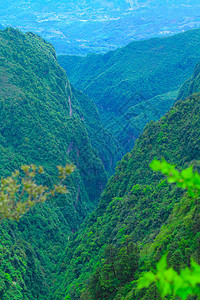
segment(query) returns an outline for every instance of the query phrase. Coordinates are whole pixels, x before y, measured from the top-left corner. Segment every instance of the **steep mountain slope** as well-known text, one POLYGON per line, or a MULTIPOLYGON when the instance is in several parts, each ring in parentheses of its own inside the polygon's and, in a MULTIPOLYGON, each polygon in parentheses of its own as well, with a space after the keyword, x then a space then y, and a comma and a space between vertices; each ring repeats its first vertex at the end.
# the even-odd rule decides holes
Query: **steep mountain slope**
MULTIPOLYGON (((159 95, 147 100, 142 101, 135 105, 130 107, 125 113, 120 116, 113 117, 109 115, 109 122, 107 122, 106 129, 111 132, 115 138, 117 138, 123 152, 127 152, 131 149, 129 148, 134 145, 136 139, 143 130, 146 124, 153 120, 155 121, 161 118, 165 112, 169 110, 173 105, 177 99, 178 91, 174 91, 159 95)), ((106 116, 102 115, 102 118, 106 120, 106 116)))
POLYGON ((178 99, 183 99, 194 93, 199 93, 200 91, 200 63, 198 63, 195 68, 194 72, 191 77, 187 80, 185 82, 182 86, 180 90, 178 95, 178 99))
MULTIPOLYGON (((31 34, 24 35, 19 32, 12 29, 2 31, 1 62, 1 77, 2 87, 0 92, 1 98, 1 130, 2 146, 8 145, 12 152, 17 153, 30 161, 43 161, 44 166, 51 162, 52 167, 54 163, 63 162, 67 159, 73 160, 80 168, 80 172, 84 172, 85 179, 92 180, 92 175, 86 175, 84 170, 85 166, 84 160, 87 156, 87 154, 78 153, 83 145, 87 144, 91 152, 91 160, 96 159, 88 139, 87 133, 84 128, 84 124, 78 114, 76 105, 77 103, 65 74, 56 61, 55 53, 51 45, 43 41, 38 37, 31 34)), ((99 160, 99 167, 100 173, 103 169, 99 160)), ((90 193, 95 193, 99 189, 95 187, 95 191, 90 193)), ((95 200, 95 194, 91 199, 95 200)), ((98 166, 98 158, 96 161, 98 166)))
MULTIPOLYGON (((101 118, 96 106, 92 100, 85 95, 73 87, 72 88, 73 93, 78 100, 78 105, 81 111, 79 111, 79 115, 84 122, 92 145, 97 152, 106 170, 109 174, 109 176, 112 175, 117 162, 122 156, 122 150, 117 139, 113 137, 109 130, 103 126, 101 118)), ((81 152, 87 151, 87 145, 81 149, 81 152)))
MULTIPOLYGON (((107 181, 107 177, 103 164, 98 156, 98 151, 93 148, 89 136, 94 135, 92 131, 97 121, 100 136, 102 130, 102 139, 95 142, 95 146, 103 148, 103 144, 107 144, 105 152, 101 151, 101 156, 109 160, 109 145, 103 135, 107 135, 101 124, 100 119, 94 104, 83 95, 73 89, 70 84, 63 69, 58 64, 54 48, 38 36, 31 33, 24 34, 17 30, 10 28, 0 31, 0 153, 0 177, 8 175, 23 164, 30 164, 43 165, 45 169, 45 174, 42 178, 42 183, 50 186, 58 181, 56 169, 56 165, 64 165, 68 163, 74 163, 76 167, 75 172, 68 179, 66 183, 69 193, 37 206, 28 214, 21 219, 19 223, 5 221, 1 226, 1 239, 0 252, 1 258, 0 283, 0 299, 47 299, 49 285, 54 278, 54 269, 61 253, 64 248, 70 233, 76 231, 85 217, 97 204, 98 199, 107 181), (90 116, 88 115, 87 104, 90 108, 90 116)), ((112 146, 112 138, 109 142, 112 146)))
POLYGON ((180 101, 157 123, 151 122, 146 126, 144 131, 137 141, 132 151, 126 155, 118 165, 106 188, 102 194, 98 208, 94 211, 83 225, 81 230, 76 233, 67 247, 58 267, 58 277, 55 283, 53 299, 61 299, 68 294, 70 299, 161 299, 154 285, 147 291, 137 292, 137 280, 143 270, 155 267, 155 263, 167 249, 170 253, 168 257, 170 265, 178 269, 189 263, 191 256, 199 262, 199 199, 194 200, 185 195, 184 191, 174 185, 169 186, 162 175, 152 172, 148 164, 155 158, 163 158, 181 168, 194 164, 196 169, 200 171, 199 167, 200 153, 200 119, 200 94, 191 96, 185 100, 180 101))
POLYGON ((89 55, 85 57, 69 56, 59 56, 59 61, 67 73, 74 86, 85 93, 95 101, 107 127, 112 130, 109 126, 111 120, 114 128, 113 132, 117 138, 124 147, 124 153, 131 150, 134 144, 136 138, 149 120, 148 116, 145 121, 145 114, 150 115, 150 119, 157 120, 162 115, 170 108, 165 104, 170 102, 173 105, 174 96, 164 97, 162 112, 157 114, 156 110, 157 100, 155 96, 170 92, 177 90, 186 79, 191 75, 196 64, 200 58, 200 29, 186 32, 167 38, 159 38, 136 42, 132 42, 125 47, 102 55, 89 55), (139 104, 143 107, 144 120, 141 127, 135 124, 135 105, 139 104), (118 137, 115 132, 122 132, 118 137), (151 105, 151 111, 148 110, 151 105), (148 109, 146 107, 148 102, 148 109))

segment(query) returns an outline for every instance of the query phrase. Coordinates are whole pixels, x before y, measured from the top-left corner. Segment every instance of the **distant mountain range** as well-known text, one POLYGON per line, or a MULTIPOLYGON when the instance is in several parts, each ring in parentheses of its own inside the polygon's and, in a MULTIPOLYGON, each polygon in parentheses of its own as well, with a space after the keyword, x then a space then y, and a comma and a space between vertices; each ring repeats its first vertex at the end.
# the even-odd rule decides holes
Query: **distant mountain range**
POLYGON ((137 137, 143 130, 146 124, 152 120, 157 120, 168 111, 176 99, 177 91, 186 79, 190 77, 196 64, 200 61, 200 29, 195 29, 169 37, 163 38, 156 38, 143 41, 137 41, 130 43, 125 47, 107 53, 103 55, 97 54, 91 54, 84 57, 69 55, 57 56, 61 65, 65 70, 68 76, 73 85, 91 98, 95 102, 104 121, 104 125, 114 136, 118 141, 122 147, 123 153, 131 150, 137 137))
POLYGON ((65 0, 54 1, 28 0, 30 1, 19 0, 15 1, 11 0, 4 3, 0 3, 0 23, 4 26, 12 26, 25 32, 30 31, 37 33, 49 41, 55 46, 57 53, 68 54, 79 54, 84 55, 88 53, 102 53, 125 45, 134 40, 139 40, 157 36, 163 36, 170 35, 190 29, 199 27, 200 21, 200 8, 199 1, 183 0, 162 0, 158 1, 152 0, 132 0, 94 1, 88 0, 82 1, 78 0, 74 1, 70 0, 66 2, 65 0))

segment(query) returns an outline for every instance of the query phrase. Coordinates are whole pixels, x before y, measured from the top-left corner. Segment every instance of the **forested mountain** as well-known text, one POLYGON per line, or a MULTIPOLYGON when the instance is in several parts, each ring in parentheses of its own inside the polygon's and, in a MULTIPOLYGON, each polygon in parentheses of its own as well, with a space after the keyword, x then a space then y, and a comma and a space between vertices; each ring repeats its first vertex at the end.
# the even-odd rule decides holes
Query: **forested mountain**
MULTIPOLYGON (((0 257, 1 262, 0 275, 0 300, 19 299, 59 299, 84 300, 109 299, 139 300, 162 299, 154 284, 147 289, 138 290, 137 281, 143 271, 154 268, 162 255, 168 251, 168 264, 178 271, 185 266, 190 266, 190 257, 200 264, 200 235, 199 197, 193 198, 174 184, 169 185, 163 175, 153 172, 148 166, 154 158, 164 158, 171 163, 176 164, 179 170, 192 165, 200 174, 200 121, 199 64, 191 78, 185 82, 178 93, 178 88, 192 73, 191 69, 200 58, 200 31, 196 30, 181 34, 174 37, 132 43, 125 47, 105 55, 90 55, 85 58, 77 57, 61 57, 60 60, 72 79, 75 87, 70 84, 64 71, 59 65, 53 46, 37 35, 29 32, 25 34, 11 27, 0 31, 0 169, 1 177, 7 176, 24 164, 42 165, 46 171, 38 178, 42 184, 52 186, 58 182, 56 166, 72 162, 77 168, 66 180, 68 194, 57 196, 48 201, 37 205, 17 222, 7 220, 1 222, 0 257), (134 148, 118 163, 114 174, 105 187, 108 178, 121 154, 135 144, 134 148), (179 101, 170 109, 178 95, 179 101), (144 132, 136 139, 145 126, 144 132), (82 92, 87 92, 91 99, 82 92), (112 126, 112 133, 108 132, 112 126), (77 90, 78 85, 82 91, 77 90)), ((192 296, 187 300, 199 299, 192 296)))
MULTIPOLYGON (((152 122, 146 126, 144 132, 140 136, 131 152, 125 155, 117 167, 115 172, 101 196, 100 202, 96 210, 91 214, 82 227, 73 237, 59 263, 57 278, 54 285, 52 299, 62 299, 67 295, 66 299, 146 299, 162 299, 153 284, 148 290, 137 291, 137 281, 143 271, 154 268, 156 263, 164 253, 168 250, 168 264, 178 270, 187 265, 189 266, 191 257, 200 263, 200 249, 199 230, 200 226, 199 209, 199 198, 192 199, 182 190, 174 185, 169 185, 163 176, 152 171, 149 165, 154 158, 164 158, 171 163, 176 164, 179 170, 185 168, 192 164, 199 173, 200 171, 199 161, 200 157, 200 94, 195 94, 184 100, 179 100, 170 111, 156 123, 152 122)), ((187 299, 198 299, 194 296, 187 299)), ((164 299, 176 299, 167 297, 164 299)))
POLYGON ((187 80, 186 81, 182 86, 180 90, 178 95, 178 99, 183 99, 188 96, 194 93, 199 93, 200 91, 200 63, 198 63, 195 68, 193 75, 187 80))
POLYGON ((99 197, 107 181, 107 175, 103 163, 99 157, 101 155, 108 172, 112 169, 113 150, 117 152, 111 136, 104 129, 94 103, 71 86, 64 71, 58 64, 54 48, 40 37, 31 33, 24 34, 11 28, 0 31, 0 137, 0 172, 3 177, 10 175, 15 169, 20 169, 21 164, 28 164, 43 165, 45 173, 41 178, 41 183, 51 186, 58 181, 56 166, 72 163, 76 166, 76 170, 67 180, 68 194, 56 197, 48 202, 37 206, 17 223, 8 221, 1 223, 0 255, 1 259, 0 282, 0 299, 47 299, 48 291, 54 277, 55 267, 71 233, 76 231, 87 214, 95 208, 99 197))
POLYGON ((194 28, 198 28, 200 21, 200 10, 199 1, 195 0, 119 0, 87 0, 83 1, 79 0, 60 0, 56 1, 52 0, 31 0, 27 1, 21 0, 9 0, 0 2, 0 21, 5 27, 12 26, 25 32, 30 31, 39 34, 50 42, 55 46, 57 53, 64 54, 72 54, 85 55, 89 53, 103 53, 126 45, 132 41, 145 39, 158 36, 166 36, 194 28))
POLYGON ((142 131, 145 125, 151 120, 158 120, 173 105, 177 95, 177 90, 184 81, 191 75, 196 64, 200 59, 200 30, 198 29, 165 38, 158 38, 131 43, 126 46, 115 51, 111 51, 103 55, 92 54, 85 57, 75 56, 59 56, 59 61, 67 73, 74 86, 85 93, 94 100, 104 120, 104 124, 114 135, 122 146, 124 153, 131 150, 134 144, 135 140, 142 131))
MULTIPOLYGON (((122 150, 119 143, 117 139, 113 138, 113 136, 106 128, 106 126, 103 126, 101 118, 96 106, 93 101, 84 94, 77 90, 72 86, 72 91, 75 96, 78 100, 79 109, 82 109, 79 113, 81 120, 85 122, 85 125, 92 145, 97 152, 109 176, 112 174, 116 166, 117 161, 121 158, 122 154, 122 150)), ((87 151, 87 145, 83 145, 81 149, 82 154, 85 155, 84 152, 87 151)))

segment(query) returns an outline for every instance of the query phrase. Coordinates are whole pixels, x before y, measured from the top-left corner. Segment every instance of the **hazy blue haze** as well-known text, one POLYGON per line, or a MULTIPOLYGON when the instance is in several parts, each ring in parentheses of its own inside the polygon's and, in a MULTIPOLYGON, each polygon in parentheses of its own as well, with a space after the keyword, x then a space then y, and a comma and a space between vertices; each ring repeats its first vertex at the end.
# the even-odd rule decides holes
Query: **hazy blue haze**
POLYGON ((127 44, 131 41, 145 39, 156 36, 165 36, 190 29, 199 27, 200 21, 200 6, 199 1, 183 0, 162 0, 158 1, 152 0, 114 0, 110 1, 100 0, 93 1, 89 0, 82 1, 78 0, 59 1, 35 0, 23 1, 25 0, 11 0, 0 3, 0 24, 7 26, 12 26, 26 32, 31 31, 37 33, 55 45, 57 53, 76 54, 85 54, 93 52, 98 53, 106 52, 127 44))

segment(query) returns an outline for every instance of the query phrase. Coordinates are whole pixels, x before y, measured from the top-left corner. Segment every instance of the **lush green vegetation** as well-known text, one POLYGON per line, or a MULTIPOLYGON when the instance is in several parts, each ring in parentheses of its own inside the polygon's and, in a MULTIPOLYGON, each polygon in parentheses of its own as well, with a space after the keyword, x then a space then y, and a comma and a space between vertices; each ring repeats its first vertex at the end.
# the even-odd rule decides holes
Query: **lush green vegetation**
MULTIPOLYGON (((167 255, 164 255, 158 263, 156 267, 157 270, 153 272, 145 272, 143 276, 139 279, 138 288, 141 289, 145 287, 149 287, 154 281, 157 287, 160 291, 163 298, 168 295, 173 296, 177 296, 183 299, 187 299, 189 295, 195 296, 196 294, 200 296, 200 290, 197 285, 200 284, 200 266, 192 260, 191 265, 191 269, 187 267, 186 269, 180 270, 180 274, 172 268, 168 268, 167 255)), ((187 189, 189 195, 194 198, 200 196, 200 176, 196 171, 194 174, 192 166, 189 167, 181 172, 181 173, 177 171, 173 165, 171 165, 163 160, 162 162, 155 160, 150 164, 151 168, 155 171, 160 171, 167 176, 168 183, 177 183, 178 186, 184 189, 187 189)))
MULTIPOLYGON (((88 213, 94 209, 107 180, 107 176, 103 164, 98 155, 98 151, 93 148, 92 144, 100 149, 106 144, 105 151, 101 150, 101 157, 105 158, 107 170, 111 171, 112 167, 109 163, 114 143, 110 137, 110 143, 107 143, 108 134, 103 128, 97 111, 93 103, 72 88, 63 69, 58 64, 54 48, 38 36, 31 33, 23 34, 20 31, 8 28, 0 32, 0 66, 1 70, 0 79, 0 171, 1 177, 7 178, 2 183, 2 188, 7 190, 11 197, 1 194, 5 201, 9 201, 9 205, 18 209, 18 214, 14 215, 5 209, 3 213, 16 219, 29 205, 24 208, 25 203, 21 206, 15 202, 26 196, 23 192, 23 183, 15 171, 23 165, 31 165, 37 169, 41 164, 46 172, 42 174, 37 174, 35 178, 40 188, 47 186, 52 190, 54 184, 58 185, 59 181, 56 170, 58 165, 74 164, 76 169, 71 176, 66 179, 67 194, 57 196, 44 203, 39 203, 17 223, 6 220, 1 223, 0 234, 0 257, 1 261, 0 282, 0 299, 46 299, 49 288, 54 280, 55 268, 69 238, 71 233, 76 231, 88 213), (94 129, 97 122, 98 137, 101 133, 101 140, 91 142, 90 138, 95 136, 94 129), (84 117, 87 113, 88 105, 90 109, 90 116, 84 117)), ((48 195, 43 193, 39 195, 39 191, 35 185, 36 202, 40 202, 48 195)))
POLYGON ((189 295, 196 296, 200 295, 200 291, 197 284, 200 284, 200 266, 192 260, 191 268, 186 268, 180 271, 180 275, 172 268, 168 268, 167 263, 167 257, 165 254, 157 264, 157 272, 146 272, 142 278, 140 278, 138 288, 140 289, 145 287, 149 287, 154 281, 157 287, 160 291, 161 297, 170 296, 171 297, 176 296, 186 300, 189 295))
POLYGON ((58 58, 61 65, 66 71, 69 78, 76 88, 82 91, 92 98, 97 105, 106 126, 119 142, 122 147, 124 154, 132 149, 136 139, 143 130, 144 126, 151 120, 159 120, 169 109, 174 103, 177 95, 175 91, 181 86, 186 79, 191 76, 194 68, 200 59, 199 51, 200 47, 200 29, 185 32, 180 34, 165 38, 158 38, 141 41, 133 42, 122 48, 107 53, 103 55, 92 54, 85 57, 73 56, 59 56, 58 58))
POLYGON ((59 185, 54 185, 54 189, 49 189, 49 187, 41 185, 38 185, 35 179, 37 175, 45 173, 42 166, 37 167, 36 165, 31 164, 30 166, 26 165, 21 166, 21 169, 23 172, 16 170, 9 177, 1 179, 0 196, 0 220, 7 219, 15 220, 19 221, 20 217, 22 217, 32 207, 38 203, 42 203, 52 197, 55 197, 56 193, 62 194, 66 194, 68 192, 66 188, 62 183, 66 178, 67 175, 71 174, 74 170, 74 166, 68 164, 64 167, 60 166, 57 166, 59 172, 58 176, 61 180, 59 185))
MULTIPOLYGON (((139 128, 139 132, 145 126, 146 120, 151 121, 137 140, 133 150, 124 156, 104 190, 107 179, 107 172, 111 173, 114 165, 121 154, 120 146, 128 141, 123 131, 117 136, 120 126, 114 126, 115 120, 112 113, 103 108, 108 128, 112 127, 117 140, 103 127, 98 111, 93 102, 70 85, 63 69, 59 67, 53 47, 36 35, 31 33, 23 34, 17 30, 9 28, 0 32, 0 172, 2 177, 0 195, 1 216, 0 239, 0 296, 2 300, 17 299, 64 299, 151 300, 187 298, 191 300, 199 299, 198 278, 192 286, 190 279, 185 280, 186 275, 198 277, 200 258, 199 176, 200 172, 200 94, 196 93, 183 100, 184 96, 194 92, 199 92, 199 65, 191 79, 184 84, 179 93, 180 99, 170 111, 156 123, 151 120, 161 117, 173 104, 177 95, 176 89, 185 75, 181 74, 181 78, 175 73, 169 86, 171 90, 166 93, 167 84, 162 74, 163 86, 159 87, 150 85, 146 91, 153 98, 140 100, 139 95, 133 105, 128 102, 122 113, 121 121, 125 127, 132 119, 139 128), (138 280, 145 271, 150 281, 138 287, 138 280), (187 292, 174 288, 181 279, 184 285, 191 285, 187 292), (169 276, 174 276, 163 293, 161 281, 167 281, 169 276), (65 174, 71 171, 71 163, 77 167, 67 179, 65 174), (64 178, 68 192, 59 184, 64 178), (56 167, 64 164, 66 168, 58 167, 60 178, 57 178, 56 167), (23 163, 22 176, 16 171, 23 163), (166 260, 157 264, 166 252, 166 260), (65 193, 60 195, 55 195, 55 191, 65 193), (44 202, 52 193, 54 197, 44 202), (21 217, 25 210, 29 210, 25 215, 21 217), (20 220, 1 220, 5 218, 20 220), (31 204, 37 204, 30 210, 31 204), (155 158, 160 161, 152 163, 155 158), (40 166, 44 166, 45 173, 40 166)), ((191 64, 197 59, 198 44, 194 42, 199 35, 199 30, 184 34, 185 39, 191 36, 192 53, 191 64)), ((149 58, 149 43, 153 43, 159 54, 164 56, 158 44, 171 42, 156 39, 142 44, 149 58)), ((113 62, 125 48, 115 53, 107 53, 107 62, 113 62)), ((161 60, 157 69, 163 72, 167 70, 168 57, 165 62, 161 60), (163 62, 165 70, 160 67, 163 62)), ((185 74, 189 71, 190 65, 186 63, 185 74)), ((173 45, 183 40, 178 36, 173 45)), ((132 126, 129 131, 137 138, 132 126)))
POLYGON ((164 158, 171 163, 176 164, 178 168, 186 168, 193 164, 195 170, 199 172, 199 161, 200 157, 199 146, 199 111, 200 95, 198 94, 179 102, 157 123, 152 122, 146 126, 144 133, 139 137, 133 150, 121 160, 102 195, 97 209, 93 212, 82 226, 81 230, 75 234, 65 251, 58 266, 58 276, 54 286, 54 293, 52 298, 61 299, 68 294, 70 299, 162 299, 155 285, 151 285, 148 289, 137 290, 137 281, 142 271, 154 269, 156 264, 164 253, 168 252, 168 259, 169 267, 173 267, 177 273, 184 267, 190 267, 190 259, 192 258, 200 264, 199 253, 199 197, 192 198, 175 185, 169 185, 163 176, 151 171, 149 164, 155 157, 164 158))
POLYGON ((196 66, 194 71, 191 77, 187 80, 186 81, 182 86, 180 90, 178 95, 178 99, 183 99, 194 93, 196 93, 200 92, 200 64, 199 62, 196 66))
MULTIPOLYGON (((73 93, 78 100, 78 105, 80 110, 79 114, 81 118, 85 123, 86 128, 92 145, 97 152, 100 158, 103 163, 105 168, 109 175, 113 174, 114 169, 118 160, 122 158, 122 150, 117 139, 113 138, 112 134, 110 133, 109 128, 105 128, 102 123, 101 118, 98 112, 97 108, 94 104, 92 100, 72 86, 73 93)), ((82 154, 86 150, 84 146, 81 150, 82 154)))

